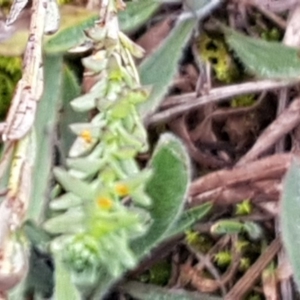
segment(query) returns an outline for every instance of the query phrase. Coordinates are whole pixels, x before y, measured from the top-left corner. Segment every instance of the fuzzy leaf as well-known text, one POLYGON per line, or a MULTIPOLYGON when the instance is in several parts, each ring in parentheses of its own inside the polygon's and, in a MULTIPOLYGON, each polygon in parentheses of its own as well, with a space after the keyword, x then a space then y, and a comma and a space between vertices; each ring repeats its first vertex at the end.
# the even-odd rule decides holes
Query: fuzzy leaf
POLYGON ((35 165, 33 171, 33 177, 31 199, 28 212, 28 218, 39 222, 42 216, 47 196, 49 192, 49 185, 51 177, 51 171, 53 163, 53 149, 52 145, 54 132, 58 115, 58 110, 60 102, 60 98, 62 75, 62 57, 58 56, 45 56, 44 68, 45 70, 45 90, 42 98, 40 102, 36 116, 35 124, 36 142, 38 149, 36 153, 35 165))
POLYGON ((72 233, 77 234, 75 233, 81 232, 85 229, 85 225, 84 221, 86 216, 85 213, 82 208, 78 207, 77 207, 70 209, 66 212, 64 214, 60 214, 52 218, 51 218, 44 223, 43 228, 48 232, 52 234, 61 234, 72 233))
POLYGON ((142 300, 220 300, 223 298, 208 295, 197 292, 190 292, 183 290, 172 290, 154 285, 131 281, 121 285, 120 289, 131 296, 135 299, 142 300))
POLYGON ((299 229, 300 223, 300 165, 299 161, 293 161, 287 173, 283 183, 283 190, 280 203, 281 203, 280 213, 281 219, 281 230, 283 242, 285 248, 290 262, 293 270, 295 280, 299 289, 300 285, 300 258, 299 254, 300 242, 300 233, 299 229))
POLYGON ((82 204, 82 199, 79 197, 71 193, 64 193, 64 194, 57 198, 52 200, 49 205, 52 210, 66 210, 72 207, 78 206, 82 204))
POLYGON ((98 17, 96 12, 92 12, 88 10, 81 8, 73 6, 63 6, 61 9, 63 10, 62 14, 62 23, 61 27, 64 30, 59 30, 56 34, 47 39, 46 43, 44 48, 46 52, 51 53, 61 53, 65 52, 70 49, 83 43, 87 40, 84 30, 91 28, 94 24, 98 17))
POLYGON ((120 12, 118 16, 120 25, 122 31, 129 32, 131 32, 137 29, 147 21, 155 12, 159 7, 161 5, 158 1, 152 0, 138 0, 140 1, 135 1, 127 3, 126 5, 126 9, 125 10, 120 12))
POLYGON ((176 74, 178 69, 178 64, 183 54, 183 50, 191 36, 194 27, 197 22, 196 19, 190 19, 177 23, 177 24, 163 43, 154 53, 145 59, 139 67, 139 71, 142 84, 152 86, 152 90, 149 98, 146 102, 139 104, 139 111, 143 117, 153 112, 157 109, 168 90, 169 87, 172 83, 173 78, 176 74))
POLYGON ((211 210, 212 206, 212 204, 208 202, 204 204, 190 209, 185 211, 181 216, 180 218, 166 234, 163 238, 164 239, 171 238, 171 237, 176 235, 182 233, 195 223, 207 215, 207 213, 211 210))
POLYGON ((67 166, 71 169, 75 169, 73 170, 79 171, 85 174, 85 176, 95 175, 94 174, 107 162, 103 159, 99 159, 79 158, 73 159, 69 158, 71 159, 67 159, 67 166))
POLYGON ((70 103, 71 100, 79 96, 81 91, 81 87, 73 71, 68 66, 64 66, 63 72, 62 93, 62 106, 60 112, 60 118, 58 126, 60 139, 59 141, 60 145, 59 150, 61 150, 61 156, 65 159, 75 139, 75 135, 71 133, 69 125, 73 123, 83 123, 88 121, 88 113, 78 113, 73 110, 70 103))
POLYGON ((55 288, 54 295, 53 299, 66 299, 79 300, 82 298, 81 297, 75 286, 72 281, 71 278, 70 272, 68 271, 63 263, 61 258, 57 255, 55 257, 55 288))
MULTIPOLYGON (((180 141, 171 134, 163 134, 160 139, 152 158, 150 165, 153 171, 153 175, 147 185, 147 193, 151 198, 152 202, 152 206, 149 211, 152 218, 153 222, 146 234, 141 237, 134 240, 132 244, 132 248, 136 256, 140 259, 159 243, 166 232, 171 229, 179 217, 182 211, 186 194, 190 181, 190 170, 189 159, 185 149, 180 141)), ((95 300, 102 299, 112 285, 115 283, 116 279, 105 273, 99 275, 98 285, 91 299, 95 300)))
MULTIPOLYGON (((46 37, 44 43, 46 52, 51 53, 63 53, 80 44, 87 40, 84 30, 92 27, 99 16, 97 11, 90 11, 82 7, 67 5, 60 6, 61 24, 59 31, 55 35, 46 37)), ((140 1, 128 4, 126 10, 120 13, 120 28, 124 31, 129 31, 136 30, 148 20, 159 7, 161 4, 153 0, 140 0, 140 1)), ((26 25, 13 33, 7 40, 1 41, 0 50, 0 55, 7 56, 20 56, 24 52, 28 37, 28 29, 26 25)))
POLYGON ((93 199, 95 193, 94 192, 90 185, 82 181, 77 178, 72 176, 66 171, 58 167, 54 169, 54 174, 57 180, 67 192, 71 192, 75 194, 77 196, 82 198, 83 199, 93 199))
POLYGON ((269 42, 261 39, 257 39, 248 37, 230 29, 225 28, 224 30, 227 42, 234 51, 245 66, 253 73, 260 77, 274 79, 295 79, 300 77, 300 62, 299 49, 289 47, 277 42, 269 42))
POLYGON ((146 191, 152 200, 152 205, 149 211, 152 218, 153 222, 148 231, 144 236, 133 241, 132 248, 137 257, 142 257, 158 244, 162 237, 173 225, 179 217, 183 207, 190 180, 190 171, 189 160, 185 149, 180 141, 171 134, 163 134, 160 139, 152 158, 150 165, 153 171, 153 175, 147 184, 146 191))

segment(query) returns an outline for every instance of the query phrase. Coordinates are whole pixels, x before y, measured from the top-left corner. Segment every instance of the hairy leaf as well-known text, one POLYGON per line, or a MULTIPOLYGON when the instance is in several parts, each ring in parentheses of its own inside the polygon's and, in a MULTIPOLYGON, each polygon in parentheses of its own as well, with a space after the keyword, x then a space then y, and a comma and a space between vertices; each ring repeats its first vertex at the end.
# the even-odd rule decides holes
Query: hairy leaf
POLYGON ((161 4, 157 1, 153 0, 140 0, 138 1, 128 2, 125 10, 120 12, 118 16, 119 16, 119 22, 121 30, 127 32, 131 32, 137 29, 147 21, 154 14, 161 4))
POLYGON ((71 100, 79 96, 81 91, 81 88, 75 75, 71 68, 65 65, 63 70, 62 93, 62 106, 60 112, 60 121, 58 125, 60 140, 59 142, 60 144, 59 150, 61 151, 61 156, 65 162, 65 160, 70 149, 75 139, 75 135, 71 133, 69 125, 73 123, 82 123, 88 121, 88 113, 78 113, 73 110, 70 104, 71 100))
POLYGON ((68 233, 69 234, 73 233, 75 234, 84 230, 85 222, 84 224, 85 218, 85 211, 80 207, 70 208, 66 213, 60 214, 52 218, 47 220, 44 224, 43 227, 48 233, 55 234, 64 234, 68 233))
POLYGON ((53 147, 54 133, 57 121, 60 98, 62 75, 62 56, 45 56, 44 66, 45 72, 45 88, 43 96, 38 107, 35 123, 36 143, 38 150, 36 153, 35 165, 33 171, 33 175, 31 199, 28 211, 28 218, 40 222, 43 214, 43 210, 47 199, 47 195, 50 192, 49 187, 53 162, 53 147))
MULTIPOLYGON (((64 5, 60 7, 61 23, 59 31, 52 36, 45 37, 44 42, 44 48, 46 52, 54 54, 55 53, 64 53, 74 47, 84 43, 87 39, 84 30, 92 27, 98 18, 98 11, 91 11, 81 7, 68 5, 64 5)), ((151 0, 142 0, 133 3, 129 3, 127 9, 120 13, 120 28, 126 32, 138 29, 142 25, 148 20, 159 7, 161 5, 157 1, 151 0)), ((28 26, 25 25, 12 33, 9 37, 0 43, 0 55, 7 56, 20 56, 24 52, 28 37, 28 26)), ((30 22, 28 18, 27 23, 30 22)))
MULTIPOLYGON (((153 170, 153 176, 147 184, 147 192, 152 200, 152 204, 150 211, 153 222, 147 233, 141 237, 133 241, 132 248, 136 256, 140 259, 159 243, 164 235, 175 223, 180 216, 184 204, 186 193, 188 189, 190 181, 190 169, 189 160, 185 149, 180 141, 171 134, 165 134, 161 136, 151 161, 150 166, 153 170)), ((115 283, 115 278, 111 277, 106 274, 101 274, 98 281, 100 282, 91 299, 101 299, 109 289, 115 283)))
POLYGON ((196 23, 196 19, 191 19, 177 23, 176 25, 160 47, 151 55, 145 59, 139 68, 140 75, 142 84, 152 86, 152 90, 148 100, 139 106, 139 110, 142 116, 145 117, 156 110, 167 92, 178 69, 178 64, 183 54, 183 50, 191 36, 194 27, 196 23))
POLYGON ((120 289, 136 299, 145 300, 221 300, 222 298, 217 297, 199 293, 200 292, 190 292, 183 290, 172 290, 154 285, 131 281, 120 286, 120 289))
POLYGON ((60 183, 65 190, 65 191, 74 193, 77 196, 82 198, 83 199, 89 199, 89 200, 93 199, 95 193, 94 191, 89 184, 71 175, 66 171, 58 167, 54 169, 54 174, 59 183, 60 183))
POLYGON ((283 187, 283 192, 282 192, 280 213, 281 219, 281 228, 283 243, 285 248, 294 273, 294 278, 299 288, 300 286, 300 258, 299 254, 300 242, 300 232, 299 228, 300 224, 300 165, 299 161, 293 161, 288 171, 284 180, 283 187))
POLYGON ((173 225, 181 214, 190 180, 190 171, 189 160, 185 149, 180 141, 171 134, 164 134, 161 137, 151 160, 150 166, 153 170, 153 175, 147 185, 146 191, 152 200, 152 205, 150 209, 150 213, 153 220, 153 223, 147 233, 142 237, 132 242, 132 248, 138 257, 142 257, 158 244, 162 237, 173 225))
POLYGON ((53 299, 66 299, 79 300, 82 298, 81 297, 71 279, 70 272, 68 271, 63 263, 61 258, 57 255, 55 257, 55 288, 54 295, 53 299))
POLYGON ((227 42, 237 55, 242 62, 248 69, 259 77, 275 79, 294 79, 300 77, 300 62, 299 49, 289 47, 277 42, 270 42, 260 39, 252 38, 248 37, 230 29, 225 28, 224 30, 227 42))
POLYGON ((212 204, 208 202, 196 207, 190 209, 185 211, 181 216, 180 218, 166 234, 163 238, 164 239, 171 238, 171 237, 184 232, 184 231, 188 229, 195 223, 207 215, 207 213, 211 210, 212 206, 212 204))

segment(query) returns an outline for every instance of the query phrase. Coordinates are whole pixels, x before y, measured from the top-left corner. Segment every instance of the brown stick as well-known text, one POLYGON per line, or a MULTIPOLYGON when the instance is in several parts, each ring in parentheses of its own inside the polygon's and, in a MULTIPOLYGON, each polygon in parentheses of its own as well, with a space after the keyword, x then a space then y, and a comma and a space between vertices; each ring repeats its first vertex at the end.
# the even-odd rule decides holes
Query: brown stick
POLYGON ((234 286, 229 293, 225 296, 225 300, 232 300, 243 299, 243 297, 250 289, 256 281, 262 272, 268 265, 273 259, 279 250, 280 250, 281 246, 280 238, 276 238, 268 247, 257 260, 249 269, 246 273, 234 286))
POLYGON ((196 98, 196 93, 191 93, 174 97, 169 98, 165 103, 165 105, 177 105, 146 118, 145 123, 147 125, 151 125, 162 122, 166 122, 181 114, 188 112, 194 109, 209 103, 225 101, 225 100, 237 95, 259 92, 267 90, 271 90, 294 85, 299 81, 295 80, 291 81, 283 80, 263 80, 259 81, 256 81, 233 85, 212 89, 210 90, 208 95, 206 95, 196 98))
POLYGON ((190 185, 189 196, 194 197, 200 194, 219 188, 223 188, 237 185, 246 184, 263 180, 280 179, 284 174, 291 162, 293 155, 291 154, 276 154, 250 163, 242 167, 234 168, 230 170, 222 170, 211 173, 196 180, 190 185))
POLYGON ((290 105, 290 106, 283 111, 264 131, 259 137, 253 146, 239 161, 236 166, 244 165, 249 162, 254 160, 262 154, 268 150, 279 140, 293 129, 300 124, 300 98, 296 98, 290 105))

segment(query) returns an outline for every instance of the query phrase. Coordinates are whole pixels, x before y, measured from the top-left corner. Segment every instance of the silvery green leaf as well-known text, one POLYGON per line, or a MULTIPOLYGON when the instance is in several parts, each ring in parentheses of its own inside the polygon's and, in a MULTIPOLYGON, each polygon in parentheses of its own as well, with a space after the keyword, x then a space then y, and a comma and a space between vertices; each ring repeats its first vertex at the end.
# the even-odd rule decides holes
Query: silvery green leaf
POLYGON ((51 201, 49 205, 50 209, 55 210, 66 210, 72 207, 78 206, 82 204, 82 199, 72 193, 66 193, 51 201))
POLYGON ((106 165, 107 160, 103 158, 94 159, 90 159, 86 157, 82 158, 71 159, 67 159, 67 164, 68 168, 76 170, 81 172, 85 174, 85 176, 89 176, 93 175, 100 170, 102 166, 106 165))
POLYGON ((119 12, 118 17, 120 25, 121 30, 127 32, 131 32, 137 29, 142 25, 148 20, 150 19, 153 14, 157 11, 161 4, 157 1, 153 0, 138 0, 140 1, 128 2, 126 6, 127 6, 125 10, 119 12))
POLYGON ((67 299, 78 300, 82 299, 79 292, 72 281, 70 272, 69 271, 63 262, 61 256, 58 252, 54 257, 55 261, 55 286, 53 299, 67 299))
POLYGON ((54 153, 53 141, 56 134, 57 120, 59 116, 59 108, 61 104, 61 88, 63 76, 62 70, 63 68, 63 58, 61 57, 44 55, 45 78, 44 83, 44 91, 35 119, 34 129, 36 137, 37 150, 33 172, 31 197, 27 214, 27 218, 38 222, 43 216, 47 201, 48 201, 47 196, 50 191, 54 153))
POLYGON ((125 33, 119 32, 119 36, 120 40, 124 47, 126 47, 133 56, 137 58, 142 58, 145 52, 144 49, 135 43, 124 34, 125 33))
POLYGON ((90 56, 83 59, 82 60, 83 65, 89 70, 94 72, 97 73, 98 73, 106 69, 108 61, 107 59, 99 60, 94 58, 90 56))
POLYGON ((86 215, 82 207, 76 207, 70 209, 66 212, 55 217, 49 219, 44 223, 43 228, 48 232, 54 234, 70 234, 75 233, 82 232, 85 230, 86 222, 86 215))
POLYGON ((100 137, 101 132, 101 128, 103 128, 106 124, 107 123, 103 120, 98 123, 94 124, 88 123, 79 123, 71 124, 70 127, 71 131, 77 135, 79 136, 81 135, 83 131, 87 131, 90 133, 91 137, 92 138, 96 139, 100 137))
POLYGON ((185 12, 180 15, 178 20, 181 21, 191 18, 196 18, 199 20, 204 18, 210 14, 217 6, 223 2, 223 0, 184 0, 184 4, 186 9, 186 12, 185 12))
POLYGON ((90 142, 86 142, 83 138, 79 137, 77 138, 76 138, 71 147, 69 151, 69 157, 73 158, 78 157, 89 154, 95 147, 97 143, 98 140, 96 139, 90 142))
POLYGON ((300 229, 299 231, 300 223, 300 164, 298 160, 293 160, 285 176, 283 183, 283 187, 280 204, 280 220, 281 236, 283 241, 283 245, 286 251, 288 259, 291 265, 293 272, 295 281, 299 289, 300 285, 300 258, 299 254, 300 242, 300 229))
POLYGON ((180 218, 166 234, 163 238, 164 239, 170 238, 178 234, 182 233, 186 230, 188 229, 195 223, 205 216, 211 210, 212 206, 211 202, 207 202, 199 206, 184 211, 180 218))
POLYGON ((183 54, 183 50, 192 35, 193 30, 197 22, 196 18, 177 23, 168 36, 158 48, 150 55, 145 59, 139 67, 139 71, 142 85, 150 86, 152 89, 148 100, 139 105, 139 111, 143 118, 144 118, 154 112, 160 104, 172 83, 173 79, 177 72, 179 62, 183 54))
POLYGON ((138 189, 131 193, 131 197, 134 202, 139 205, 141 205, 145 207, 150 206, 152 202, 151 198, 146 192, 141 189, 138 189))
POLYGON ((95 95, 92 93, 87 93, 83 95, 76 98, 70 102, 70 104, 74 110, 74 111, 79 112, 86 112, 91 110, 95 108, 96 106, 95 95))
POLYGON ((135 299, 140 300, 222 300, 223 298, 210 295, 206 293, 192 292, 182 289, 171 289, 150 284, 146 284, 136 281, 128 281, 130 282, 121 283, 120 290, 128 294, 135 299))
POLYGON ((190 181, 190 165, 188 156, 186 150, 181 141, 171 134, 163 134, 160 139, 150 162, 150 166, 153 171, 153 175, 147 183, 146 192, 152 200, 152 204, 149 210, 153 222, 146 234, 142 237, 133 241, 132 248, 137 256, 141 258, 160 242, 162 237, 171 229, 179 217, 182 211, 190 181))
POLYGON ((72 176, 66 171, 62 169, 57 167, 58 168, 54 168, 53 172, 55 177, 64 189, 65 191, 70 192, 83 199, 89 200, 93 200, 94 199, 95 191, 91 186, 91 185, 80 180, 72 176))
POLYGON ((248 37, 233 30, 228 28, 224 28, 226 41, 242 62, 251 72, 259 76, 259 77, 275 79, 295 79, 300 77, 300 66, 299 49, 289 47, 282 44, 283 43, 267 41, 260 39, 248 37))

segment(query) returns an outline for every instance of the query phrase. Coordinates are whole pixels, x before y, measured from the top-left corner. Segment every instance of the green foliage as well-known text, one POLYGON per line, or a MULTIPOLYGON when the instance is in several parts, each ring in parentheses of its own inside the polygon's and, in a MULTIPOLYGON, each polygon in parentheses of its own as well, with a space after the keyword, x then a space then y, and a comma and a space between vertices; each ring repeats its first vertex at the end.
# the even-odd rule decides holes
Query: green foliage
POLYGON ((156 110, 165 95, 168 91, 168 89, 172 82, 173 78, 177 72, 179 61, 182 55, 182 51, 192 34, 193 29, 196 23, 196 19, 191 19, 177 23, 169 35, 164 41, 162 45, 151 55, 146 58, 139 67, 139 71, 142 84, 151 86, 152 90, 150 96, 146 102, 140 105, 139 111, 144 117, 156 110))
POLYGON ((88 113, 75 113, 70 104, 70 101, 80 95, 81 89, 77 78, 72 69, 66 65, 65 65, 63 69, 62 88, 62 100, 60 112, 60 118, 58 126, 59 134, 61 138, 60 143, 60 153, 64 162, 74 140, 75 136, 71 134, 70 129, 68 125, 74 123, 87 122, 88 118, 88 113))
POLYGON ((137 282, 132 281, 121 285, 121 290, 127 293, 136 299, 143 300, 221 300, 221 298, 213 296, 210 296, 206 294, 202 294, 198 292, 190 292, 182 290, 175 290, 164 288, 149 284, 145 284, 137 282))
MULTIPOLYGON (((37 297, 52 289, 52 274, 54 279, 54 299, 80 299, 88 295, 92 299, 98 299, 106 293, 108 288, 126 271, 135 267, 137 263, 165 238, 182 231, 201 218, 210 210, 211 204, 206 204, 188 211, 181 216, 191 176, 188 156, 182 142, 170 134, 164 134, 160 139, 148 166, 142 170, 136 160, 136 154, 148 151, 147 135, 138 108, 148 99, 150 87, 141 86, 133 57, 140 58, 143 50, 132 42, 116 27, 113 36, 110 27, 102 26, 93 27, 97 15, 80 8, 64 6, 62 10, 62 29, 55 35, 45 39, 45 93, 38 111, 35 126, 37 138, 37 157, 34 168, 32 198, 27 217, 35 224, 43 223, 43 227, 47 232, 45 240, 37 242, 42 235, 32 226, 23 227, 33 247, 44 254, 47 246, 55 263, 55 267, 49 266, 34 256, 27 280, 16 298, 21 299, 26 287, 35 290, 37 297), (70 70, 63 66, 63 54, 71 48, 88 40, 93 42, 95 52, 81 61, 95 83, 87 94, 80 96, 76 79, 70 70), (55 167, 53 171, 57 184, 53 190, 48 210, 44 212, 50 184, 49 179, 53 163, 53 151, 57 145, 62 156, 57 162, 63 166, 55 167), (60 124, 58 138, 64 140, 62 144, 53 137, 61 104, 63 108, 61 117, 71 122, 70 128, 74 135, 74 139, 67 131, 66 124, 60 124), (45 282, 45 277, 37 278, 35 261, 49 278, 49 283, 45 282), (83 115, 71 114, 71 108, 83 115)), ((168 51, 172 50, 175 55, 170 59, 171 68, 166 71, 168 81, 165 87, 160 86, 159 97, 166 93, 167 88, 176 72, 182 50, 192 33, 196 19, 179 22, 169 40, 169 48, 162 51, 166 57, 171 57, 168 51)), ((128 10, 120 13, 120 23, 128 30, 135 30, 149 18, 159 6, 157 1, 148 1, 128 4, 128 10), (138 13, 137 7, 148 7, 138 13), (135 21, 128 22, 133 13, 135 21)), ((0 52, 9 55, 22 55, 27 38, 26 30, 21 29, 12 38, 0 45, 0 52)), ((107 11, 113 18, 117 12, 116 1, 111 1, 107 11)), ((6 72, 13 74, 15 63, 5 63, 6 72)), ((156 64, 151 76, 158 67, 156 64)))
POLYGON ((212 207, 211 203, 208 202, 196 207, 194 207, 183 212, 179 219, 173 226, 165 235, 163 238, 165 239, 170 238, 176 235, 184 232, 190 228, 193 224, 200 220, 209 213, 212 207))
POLYGON ((162 135, 154 153, 150 164, 153 170, 153 176, 148 183, 146 191, 152 200, 152 205, 149 211, 152 218, 153 222, 146 234, 132 243, 132 249, 138 257, 142 257, 150 251, 173 226, 179 217, 183 206, 190 180, 190 171, 189 160, 185 149, 179 140, 170 134, 162 135))
MULTIPOLYGON (((151 160, 150 166, 153 171, 153 176, 147 184, 146 189, 147 193, 151 197, 152 203, 148 210, 151 217, 152 221, 146 233, 135 239, 131 244, 131 248, 136 258, 139 260, 149 253, 162 239, 176 223, 183 208, 185 196, 190 182, 190 176, 189 161, 185 149, 180 141, 171 134, 164 134, 160 139, 151 160)), ((108 277, 107 274, 100 274, 99 279, 101 283, 94 294, 94 299, 98 299, 104 295, 107 290, 116 280, 112 277, 108 277)))
POLYGON ((298 161, 293 161, 288 171, 284 180, 283 187, 283 191, 280 204, 281 204, 280 210, 281 222, 281 230, 283 243, 287 253, 288 258, 291 264, 295 280, 299 288, 300 285, 300 258, 299 253, 300 233, 299 229, 300 219, 300 201, 299 203, 300 195, 300 166, 298 161))
MULTIPOLYGON (((87 36, 95 42, 97 49, 91 56, 83 59, 83 65, 94 74, 95 83, 88 93, 73 100, 70 105, 76 110, 85 113, 93 108, 95 116, 89 121, 71 124, 71 129, 76 137, 70 148, 67 163, 67 170, 58 167, 54 169, 55 176, 65 194, 58 194, 49 206, 54 210, 44 225, 45 230, 57 236, 51 243, 51 250, 55 256, 59 254, 66 269, 71 275, 70 279, 83 294, 100 281, 104 288, 99 287, 101 296, 107 291, 107 287, 127 270, 132 268, 137 264, 138 260, 157 244, 178 218, 181 212, 190 179, 189 163, 186 151, 179 140, 167 134, 162 137, 154 153, 149 167, 141 171, 135 160, 136 153, 148 151, 146 132, 137 110, 137 105, 145 101, 149 93, 148 89, 141 87, 132 57, 141 57, 142 50, 119 31, 112 40, 110 31, 105 27, 96 26, 87 32, 87 36), (123 205, 129 200, 131 205, 123 205), (101 276, 105 273, 105 279, 101 276)), ((57 35, 58 39, 54 42, 55 48, 60 42, 61 36, 57 35)), ((70 40, 74 41, 71 31, 70 40)))
POLYGON ((87 39, 84 31, 92 27, 97 18, 97 14, 81 8, 70 6, 64 6, 61 8, 62 14, 61 29, 57 33, 50 37, 46 40, 44 48, 46 52, 51 54, 58 53, 63 53, 76 46, 83 44, 87 39))
POLYGON ((45 66, 45 82, 44 93, 38 108, 35 125, 36 141, 38 149, 36 156, 33 174, 33 179, 32 184, 36 188, 32 191, 30 205, 28 211, 28 218, 40 222, 43 218, 45 206, 47 201, 46 196, 50 190, 49 186, 50 182, 54 155, 53 143, 58 115, 58 110, 60 102, 61 91, 60 87, 62 79, 62 65, 63 61, 61 56, 45 56, 44 64, 45 66))
MULTIPOLYGON (((139 107, 139 112, 144 118, 155 111, 159 106, 164 97, 167 93, 172 81, 178 70, 178 65, 181 58, 183 50, 191 37, 198 20, 193 14, 184 12, 179 18, 179 20, 175 25, 173 29, 169 35, 155 51, 143 61, 139 68, 140 75, 142 84, 151 86, 152 90, 150 96, 146 102, 142 103, 139 107)), ((205 17, 216 4, 218 1, 213 1, 209 2, 205 1, 197 1, 197 3, 193 3, 197 9, 197 15, 200 19, 205 17)))
POLYGON ((119 12, 118 16, 121 30, 125 32, 131 32, 137 29, 147 21, 157 11, 161 4, 159 1, 151 0, 142 0, 144 1, 139 1, 127 2, 125 10, 119 12))
MULTIPOLYGON (((84 31, 92 27, 97 19, 98 17, 97 12, 92 12, 81 7, 68 5, 64 5, 60 8, 61 18, 61 25, 59 30, 55 35, 51 36, 45 37, 44 48, 47 53, 52 54, 63 54, 72 48, 80 45, 91 40, 85 35, 84 31)), ((128 8, 120 12, 119 16, 120 26, 124 31, 129 32, 137 29, 145 23, 160 6, 159 2, 152 0, 145 0, 127 4, 128 8)), ((8 39, 1 42, 0 49, 0 55, 7 56, 19 56, 23 54, 27 40, 28 30, 25 26, 16 32, 8 39)), ((65 4, 66 0, 62 0, 65 4)))
POLYGON ((226 39, 226 41, 242 62, 250 71, 260 77, 278 79, 297 79, 300 75, 300 66, 299 49, 288 47, 278 42, 270 42, 245 36, 228 28, 224 28, 226 39))
POLYGON ((70 273, 67 269, 60 256, 58 255, 54 255, 55 261, 55 266, 56 270, 55 275, 55 282, 54 299, 70 299, 79 300, 81 299, 80 295, 72 281, 70 273))
POLYGON ((250 238, 255 240, 256 239, 260 238, 262 235, 262 231, 261 227, 257 224, 253 222, 247 221, 248 222, 243 222, 232 220, 220 220, 215 223, 211 228, 211 232, 214 234, 236 234, 240 233, 245 232, 249 235, 250 238))

